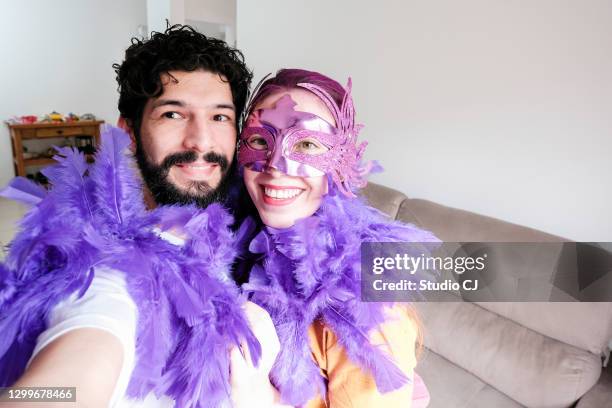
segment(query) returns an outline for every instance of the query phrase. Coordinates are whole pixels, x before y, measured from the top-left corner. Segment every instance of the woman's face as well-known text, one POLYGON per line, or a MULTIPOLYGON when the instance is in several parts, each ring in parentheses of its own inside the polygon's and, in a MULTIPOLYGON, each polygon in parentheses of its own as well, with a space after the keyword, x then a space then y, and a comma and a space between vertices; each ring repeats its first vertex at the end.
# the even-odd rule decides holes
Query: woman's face
MULTIPOLYGON (((248 164, 244 169, 244 181, 250 196, 255 205, 264 224, 274 228, 286 228, 292 226, 296 221, 310 216, 315 213, 320 206, 323 197, 328 191, 327 175, 305 176, 289 176, 282 170, 282 166, 276 166, 268 162, 261 171, 254 171, 248 164)), ((280 100, 288 96, 296 103, 293 110, 314 114, 335 127, 335 122, 329 110, 319 98, 307 90, 301 89, 293 89, 272 94, 264 99, 255 107, 254 111, 275 108, 280 100)), ((315 139, 303 138, 292 146, 294 152, 312 155, 321 154, 329 149, 315 139)), ((258 139, 256 134, 247 139, 248 145, 264 149, 272 149, 264 139, 258 139)))

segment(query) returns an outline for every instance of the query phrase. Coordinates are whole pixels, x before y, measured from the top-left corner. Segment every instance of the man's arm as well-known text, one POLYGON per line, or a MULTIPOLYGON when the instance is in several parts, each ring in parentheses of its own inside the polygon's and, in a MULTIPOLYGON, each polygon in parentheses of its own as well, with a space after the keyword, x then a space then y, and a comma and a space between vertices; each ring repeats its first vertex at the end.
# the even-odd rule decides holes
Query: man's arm
MULTIPOLYGON (((13 386, 40 386, 77 387, 76 393, 77 407, 105 407, 123 397, 134 361, 137 318, 136 306, 127 291, 123 273, 110 269, 96 269, 96 273, 88 289, 83 296, 79 297, 75 294, 57 304, 49 314, 46 328, 38 337, 32 358, 25 372, 13 386)), ((76 406, 72 403, 57 406, 76 406)), ((18 408, 25 408, 22 402, 18 408)))
MULTIPOLYGON (((79 328, 62 335, 45 346, 35 357, 24 374, 13 387, 52 386, 77 387, 77 407, 107 407, 114 391, 123 363, 123 346, 116 336, 102 329, 86 328, 79 328)), ((232 399, 235 406, 262 407, 288 407, 279 403, 279 394, 270 383, 268 375, 279 351, 279 342, 272 322, 266 311, 248 301, 245 305, 245 311, 251 327, 262 346, 262 357, 257 368, 253 366, 246 345, 241 350, 235 347, 230 351, 232 367, 231 371, 232 399)), ((75 407, 74 403, 45 405, 51 407, 75 407)), ((25 408, 29 406, 20 403, 18 408, 25 408)), ((5 407, 0 402, 0 408, 5 407)))
MULTIPOLYGON (((92 328, 79 328, 62 335, 43 348, 35 357, 24 374, 13 386, 18 387, 76 387, 76 407, 108 407, 122 367, 123 359, 123 346, 116 336, 104 330, 92 328)), ((74 403, 55 404, 46 406, 68 406, 75 407, 74 403)), ((19 407, 26 408, 27 406, 20 402, 19 407)))

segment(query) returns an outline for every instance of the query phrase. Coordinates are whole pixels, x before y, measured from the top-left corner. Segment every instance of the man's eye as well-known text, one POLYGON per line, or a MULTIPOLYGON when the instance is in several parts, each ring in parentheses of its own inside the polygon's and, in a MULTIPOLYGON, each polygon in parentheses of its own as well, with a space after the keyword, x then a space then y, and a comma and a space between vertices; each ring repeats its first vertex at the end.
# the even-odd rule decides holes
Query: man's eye
POLYGON ((181 119, 182 117, 183 116, 179 113, 174 111, 167 111, 169 112, 165 112, 161 115, 165 118, 172 119, 181 119))
POLYGON ((256 150, 266 150, 268 146, 266 140, 262 137, 258 135, 254 135, 247 139, 247 142, 250 147, 256 150))
POLYGON ((224 122, 229 121, 232 119, 228 116, 223 114, 216 114, 215 116, 214 114, 213 120, 215 121, 224 122))

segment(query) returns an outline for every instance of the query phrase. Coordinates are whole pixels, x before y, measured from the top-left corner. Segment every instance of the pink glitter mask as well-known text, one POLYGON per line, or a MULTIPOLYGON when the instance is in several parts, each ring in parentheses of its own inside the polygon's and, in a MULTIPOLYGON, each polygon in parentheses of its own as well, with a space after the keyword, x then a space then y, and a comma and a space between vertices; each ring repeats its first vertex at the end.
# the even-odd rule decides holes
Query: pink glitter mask
POLYGON ((363 142, 357 146, 356 139, 362 126, 354 123, 355 112, 352 99, 350 95, 351 83, 349 78, 346 95, 340 108, 326 91, 313 84, 302 83, 297 85, 312 92, 324 102, 334 117, 337 127, 314 114, 295 110, 296 102, 287 94, 276 102, 274 108, 255 110, 249 117, 241 134, 238 152, 238 163, 260 173, 267 168, 272 168, 291 176, 311 177, 329 175, 342 193, 353 198, 352 189, 362 187, 366 184, 365 176, 369 171, 369 166, 361 168, 359 164, 367 143, 363 142))

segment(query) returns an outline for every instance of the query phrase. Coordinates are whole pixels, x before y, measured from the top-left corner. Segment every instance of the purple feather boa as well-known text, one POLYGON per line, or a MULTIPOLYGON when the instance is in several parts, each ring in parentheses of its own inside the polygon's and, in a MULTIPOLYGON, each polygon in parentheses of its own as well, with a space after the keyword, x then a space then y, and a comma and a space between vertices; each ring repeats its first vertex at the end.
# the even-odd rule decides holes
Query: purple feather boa
POLYGON ((249 248, 252 253, 262 254, 251 270, 249 281, 243 288, 253 301, 268 311, 274 321, 281 344, 281 349, 271 373, 271 380, 280 391, 283 402, 296 406, 304 404, 319 393, 324 396, 326 392, 325 381, 311 356, 307 330, 316 319, 320 319, 334 332, 349 358, 374 377, 378 389, 383 393, 398 389, 410 380, 405 375, 384 352, 370 343, 368 333, 386 320, 382 309, 390 303, 366 303, 360 301, 360 281, 361 243, 370 241, 385 242, 440 242, 430 232, 390 220, 381 213, 356 199, 348 199, 338 194, 330 194, 324 198, 322 205, 315 215, 297 222, 293 227, 285 229, 264 228, 252 241, 249 248))
POLYGON ((229 405, 229 347, 245 341, 256 364, 262 349, 249 327, 241 306, 244 298, 231 278, 230 268, 237 252, 236 239, 230 228, 232 217, 217 203, 204 210, 193 207, 164 207, 148 212, 144 205, 142 187, 134 162, 128 154, 129 137, 119 129, 109 127, 104 131, 102 147, 93 165, 88 165, 83 154, 67 148, 58 149, 57 164, 44 171, 54 187, 46 194, 24 179, 16 179, 4 193, 35 205, 21 221, 21 230, 11 244, 6 263, 0 266, 0 363, 0 386, 9 386, 23 373, 39 334, 46 328, 44 323, 53 307, 73 293, 84 294, 94 276, 96 267, 109 267, 125 273, 128 290, 138 307, 136 363, 128 388, 128 396, 142 398, 151 392, 172 397, 180 407, 219 407, 229 405), (182 248, 171 244, 153 232, 154 228, 169 229, 178 227, 190 238, 182 248))

